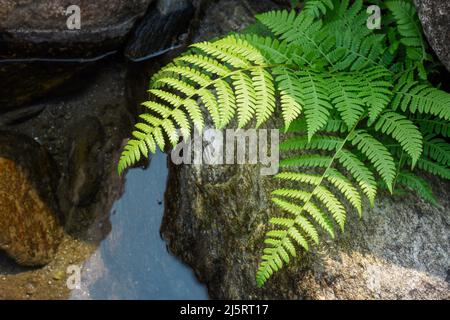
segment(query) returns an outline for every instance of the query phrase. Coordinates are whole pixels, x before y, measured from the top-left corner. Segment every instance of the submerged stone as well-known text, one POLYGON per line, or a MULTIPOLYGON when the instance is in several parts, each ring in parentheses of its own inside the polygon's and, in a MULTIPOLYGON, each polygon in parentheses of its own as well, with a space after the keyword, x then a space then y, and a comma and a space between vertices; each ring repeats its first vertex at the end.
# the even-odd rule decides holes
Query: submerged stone
POLYGON ((4 132, 0 132, 0 248, 21 265, 28 266, 40 266, 45 265, 52 261, 61 240, 62 234, 61 220, 57 215, 58 208, 54 195, 57 179, 56 171, 51 159, 44 149, 32 139, 25 136, 4 132))

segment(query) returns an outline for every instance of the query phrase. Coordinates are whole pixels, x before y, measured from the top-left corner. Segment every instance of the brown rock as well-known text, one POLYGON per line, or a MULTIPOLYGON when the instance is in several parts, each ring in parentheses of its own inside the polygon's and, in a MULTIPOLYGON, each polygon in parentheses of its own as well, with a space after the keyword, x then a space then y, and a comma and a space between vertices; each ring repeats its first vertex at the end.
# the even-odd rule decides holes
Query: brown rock
POLYGON ((57 180, 56 171, 48 154, 33 140, 25 136, 4 132, 0 132, 0 247, 19 264, 26 266, 39 266, 47 264, 53 259, 61 239, 62 231, 60 220, 57 216, 57 206, 54 200, 54 193, 57 180))

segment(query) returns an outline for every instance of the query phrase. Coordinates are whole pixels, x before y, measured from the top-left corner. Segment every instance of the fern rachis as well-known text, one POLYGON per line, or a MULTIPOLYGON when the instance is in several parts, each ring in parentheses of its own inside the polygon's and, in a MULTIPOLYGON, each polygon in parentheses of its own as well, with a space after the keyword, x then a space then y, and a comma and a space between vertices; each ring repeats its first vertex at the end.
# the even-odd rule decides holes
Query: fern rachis
POLYGON ((280 146, 285 157, 281 162, 282 172, 276 176, 284 187, 273 191, 273 202, 284 214, 269 220, 276 228, 267 232, 261 264, 257 273, 257 284, 261 286, 275 272, 295 256, 297 246, 307 250, 320 241, 321 230, 332 237, 345 227, 347 202, 361 216, 364 196, 374 205, 377 190, 383 187, 394 193, 397 187, 416 190, 423 198, 432 203, 436 202, 426 181, 415 174, 413 170, 425 171, 450 180, 450 148, 446 138, 450 137, 450 95, 428 84, 424 65, 430 60, 413 7, 408 0, 389 1, 383 8, 394 22, 378 32, 365 28, 366 15, 362 1, 315 0, 307 0, 303 12, 274 11, 256 17, 265 28, 264 34, 231 35, 216 41, 198 43, 152 77, 149 91, 151 100, 142 104, 149 112, 142 114, 131 139, 125 148, 119 163, 119 173, 157 149, 164 149, 168 140, 174 146, 179 140, 178 128, 186 140, 195 126, 200 132, 206 124, 206 113, 210 116, 215 127, 224 129, 236 118, 238 127, 259 126, 275 115, 283 119, 287 138, 280 146))

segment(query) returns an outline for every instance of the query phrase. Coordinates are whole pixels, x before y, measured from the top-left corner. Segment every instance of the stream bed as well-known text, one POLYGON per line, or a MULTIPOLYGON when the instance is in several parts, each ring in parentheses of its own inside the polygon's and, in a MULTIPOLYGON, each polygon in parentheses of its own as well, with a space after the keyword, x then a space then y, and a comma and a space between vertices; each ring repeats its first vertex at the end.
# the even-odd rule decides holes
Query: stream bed
POLYGON ((99 247, 83 266, 82 271, 81 288, 71 291, 70 299, 208 299, 206 288, 198 282, 190 268, 168 252, 165 242, 161 239, 159 230, 164 210, 164 192, 168 174, 167 163, 167 155, 158 152, 152 159, 148 169, 134 169, 129 171, 126 177, 125 191, 122 197, 114 204, 110 218, 112 229, 108 236, 102 241, 99 247))

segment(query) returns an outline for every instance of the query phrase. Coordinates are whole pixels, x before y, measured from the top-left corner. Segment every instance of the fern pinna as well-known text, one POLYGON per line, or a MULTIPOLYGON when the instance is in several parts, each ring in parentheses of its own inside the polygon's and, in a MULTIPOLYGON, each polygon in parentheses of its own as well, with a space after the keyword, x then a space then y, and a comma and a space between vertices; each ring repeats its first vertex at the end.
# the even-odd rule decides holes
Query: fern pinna
POLYGON ((296 254, 297 247, 308 250, 320 241, 320 229, 333 238, 337 229, 344 230, 348 207, 353 207, 361 216, 365 196, 373 206, 377 190, 385 187, 391 192, 407 188, 414 190, 430 203, 437 203, 425 179, 413 173, 418 169, 449 180, 450 148, 446 139, 449 135, 450 95, 427 82, 427 73, 435 64, 424 41, 413 5, 408 0, 372 1, 381 6, 386 19, 381 30, 371 30, 366 27, 367 15, 364 1, 309 0, 305 3, 301 12, 275 11, 259 15, 257 24, 247 32, 230 35, 217 41, 194 44, 190 50, 156 73, 150 81, 150 101, 142 103, 149 111, 142 114, 131 139, 125 148, 119 163, 119 173, 157 149, 164 149, 168 140, 173 146, 180 141, 180 133, 187 140, 194 126, 201 131, 205 125, 205 112, 209 115, 215 127, 224 129, 236 118, 238 127, 259 126, 274 115, 284 120, 287 138, 282 144, 283 158, 281 162, 282 172, 275 176, 286 186, 273 191, 273 202, 281 210, 280 215, 269 220, 274 229, 267 233, 262 260, 256 276, 259 287, 296 254))

